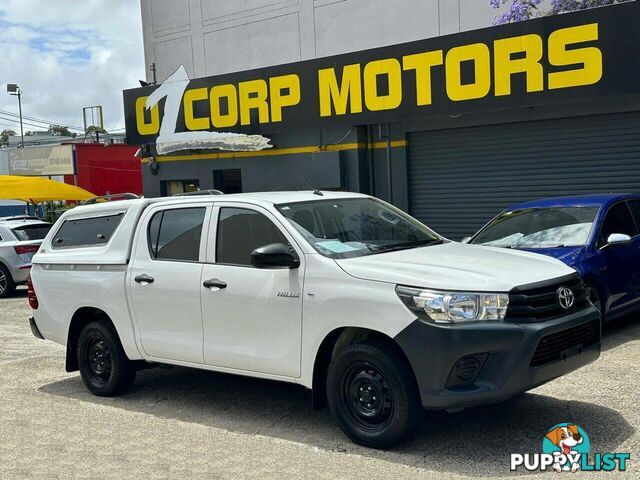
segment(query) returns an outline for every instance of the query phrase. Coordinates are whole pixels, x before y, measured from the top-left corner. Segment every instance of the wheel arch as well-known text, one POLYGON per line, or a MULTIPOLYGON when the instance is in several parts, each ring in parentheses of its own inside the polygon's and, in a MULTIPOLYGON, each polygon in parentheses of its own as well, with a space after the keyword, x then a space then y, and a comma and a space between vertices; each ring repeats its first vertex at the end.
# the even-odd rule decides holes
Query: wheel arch
POLYGON ((333 358, 342 348, 355 343, 368 343, 372 342, 387 345, 396 350, 406 363, 406 366, 415 380, 416 377, 412 367, 403 350, 395 340, 386 334, 376 330, 360 327, 345 326, 336 328, 330 332, 325 336, 318 349, 315 356, 313 368, 312 383, 312 406, 316 409, 322 408, 327 405, 326 381, 330 363, 333 358))
POLYGON ((109 323, 120 339, 120 335, 115 325, 108 314, 103 310, 96 307, 85 306, 77 309, 73 315, 69 327, 67 336, 65 368, 67 372, 78 371, 77 349, 77 345, 80 333, 85 326, 95 321, 105 321, 109 323))
POLYGON ((599 295, 601 304, 603 308, 603 316, 607 314, 609 310, 609 291, 604 281, 603 281, 596 276, 586 273, 583 278, 585 284, 589 287, 593 287, 599 295))

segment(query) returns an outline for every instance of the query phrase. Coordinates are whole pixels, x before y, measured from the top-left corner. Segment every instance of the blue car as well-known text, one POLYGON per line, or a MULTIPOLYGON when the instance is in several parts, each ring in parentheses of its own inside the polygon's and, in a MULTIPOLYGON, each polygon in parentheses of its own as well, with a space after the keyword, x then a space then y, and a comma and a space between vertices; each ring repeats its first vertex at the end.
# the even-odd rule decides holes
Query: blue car
POLYGON ((467 241, 468 243, 524 250, 557 258, 578 271, 586 282, 591 301, 600 311, 603 320, 610 320, 640 308, 640 194, 609 194, 567 197, 539 200, 512 206, 498 215, 467 241))

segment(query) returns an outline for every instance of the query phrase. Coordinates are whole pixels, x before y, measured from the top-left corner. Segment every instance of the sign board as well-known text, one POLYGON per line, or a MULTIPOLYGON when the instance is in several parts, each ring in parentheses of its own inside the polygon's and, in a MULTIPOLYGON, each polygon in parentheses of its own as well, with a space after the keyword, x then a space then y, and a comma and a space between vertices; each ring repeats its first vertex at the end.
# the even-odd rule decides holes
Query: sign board
POLYGON ((454 115, 491 110, 518 108, 640 94, 640 1, 549 17, 335 56, 192 80, 182 76, 180 88, 170 88, 170 79, 162 85, 138 88, 124 91, 127 143, 132 144, 154 144, 158 135, 184 133, 205 132, 231 132, 247 134, 265 134, 346 124, 350 126, 391 122, 441 115, 454 115))
POLYGON ((13 149, 8 151, 8 173, 13 175, 30 176, 40 176, 71 175, 75 173, 73 155, 73 145, 57 145, 37 146, 13 149))

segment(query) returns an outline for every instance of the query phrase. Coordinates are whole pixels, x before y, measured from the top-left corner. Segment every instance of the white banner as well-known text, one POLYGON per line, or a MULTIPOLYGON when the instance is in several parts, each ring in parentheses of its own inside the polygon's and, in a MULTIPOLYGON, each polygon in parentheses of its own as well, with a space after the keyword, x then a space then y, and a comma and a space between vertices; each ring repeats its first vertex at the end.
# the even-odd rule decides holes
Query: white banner
POLYGON ((18 148, 9 151, 9 160, 8 165, 10 174, 14 175, 33 176, 70 175, 74 174, 73 150, 72 145, 37 146, 18 148))

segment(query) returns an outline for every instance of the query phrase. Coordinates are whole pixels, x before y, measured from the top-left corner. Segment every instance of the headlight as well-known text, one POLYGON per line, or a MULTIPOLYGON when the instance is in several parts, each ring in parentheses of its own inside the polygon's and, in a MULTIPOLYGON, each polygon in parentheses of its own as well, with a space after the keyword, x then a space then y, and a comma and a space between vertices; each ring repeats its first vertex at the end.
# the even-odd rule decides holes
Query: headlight
POLYGON ((482 320, 504 320, 509 301, 509 295, 505 293, 481 293, 447 292, 413 288, 401 286, 397 286, 396 291, 401 300, 408 308, 422 319, 436 323, 453 323, 482 320))

